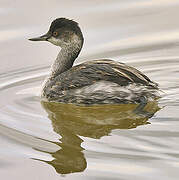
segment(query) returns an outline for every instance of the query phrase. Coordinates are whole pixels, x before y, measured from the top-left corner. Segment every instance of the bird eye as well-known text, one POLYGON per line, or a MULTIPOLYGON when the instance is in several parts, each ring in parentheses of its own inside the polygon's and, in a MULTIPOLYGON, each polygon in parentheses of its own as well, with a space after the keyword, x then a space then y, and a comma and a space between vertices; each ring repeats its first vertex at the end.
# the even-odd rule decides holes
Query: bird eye
POLYGON ((58 36, 58 32, 56 31, 54 31, 53 34, 54 37, 58 36))

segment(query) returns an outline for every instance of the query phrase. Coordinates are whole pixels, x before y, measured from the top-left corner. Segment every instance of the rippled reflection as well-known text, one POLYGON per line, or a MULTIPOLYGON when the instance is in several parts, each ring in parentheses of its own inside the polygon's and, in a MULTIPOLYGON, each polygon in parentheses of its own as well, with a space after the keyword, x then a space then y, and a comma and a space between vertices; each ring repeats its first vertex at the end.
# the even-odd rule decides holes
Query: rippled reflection
POLYGON ((89 106, 78 106, 74 105, 45 102, 42 101, 41 104, 48 114, 49 119, 52 121, 53 130, 62 137, 59 140, 59 142, 51 142, 59 146, 60 150, 54 152, 50 152, 44 151, 37 149, 35 149, 42 152, 49 153, 54 159, 50 161, 39 160, 47 163, 55 168, 56 172, 60 174, 65 174, 84 171, 87 166, 87 162, 83 153, 83 149, 80 144, 84 141, 78 136, 88 137, 98 139, 109 134, 113 129, 128 129, 135 128, 138 126, 148 124, 149 117, 153 116, 160 108, 159 107, 157 101, 150 102, 146 105, 144 109, 140 109, 139 106, 133 104, 117 105, 111 105, 89 106))

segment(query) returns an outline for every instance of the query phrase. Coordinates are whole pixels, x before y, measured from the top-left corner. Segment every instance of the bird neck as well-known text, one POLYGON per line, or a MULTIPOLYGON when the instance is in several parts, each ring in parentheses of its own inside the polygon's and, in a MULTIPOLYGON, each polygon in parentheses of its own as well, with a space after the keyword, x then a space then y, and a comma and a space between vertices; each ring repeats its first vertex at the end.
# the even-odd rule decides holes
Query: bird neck
POLYGON ((83 43, 83 39, 81 39, 79 38, 67 45, 63 46, 56 59, 53 64, 52 63, 50 77, 53 78, 54 78, 60 74, 68 70, 72 67, 75 60, 78 56, 81 50, 83 43))

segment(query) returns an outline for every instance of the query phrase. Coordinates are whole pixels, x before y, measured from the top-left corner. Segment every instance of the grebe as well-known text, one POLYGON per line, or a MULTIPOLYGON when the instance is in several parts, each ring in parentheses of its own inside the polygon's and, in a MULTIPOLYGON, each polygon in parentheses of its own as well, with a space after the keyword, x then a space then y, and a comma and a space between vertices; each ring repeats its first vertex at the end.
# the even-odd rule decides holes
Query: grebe
POLYGON ((81 30, 77 22, 64 18, 58 18, 53 21, 50 26, 49 31, 44 35, 36 38, 28 39, 34 41, 48 41, 57 46, 61 46, 61 50, 51 68, 50 76, 45 80, 42 91, 41 96, 45 100, 65 103, 86 104, 114 104, 123 103, 144 103, 151 100, 158 98, 158 86, 155 82, 151 81, 148 77, 136 69, 127 65, 126 64, 107 59, 95 60, 85 62, 79 65, 73 66, 74 61, 78 56, 82 48, 84 40, 81 30))

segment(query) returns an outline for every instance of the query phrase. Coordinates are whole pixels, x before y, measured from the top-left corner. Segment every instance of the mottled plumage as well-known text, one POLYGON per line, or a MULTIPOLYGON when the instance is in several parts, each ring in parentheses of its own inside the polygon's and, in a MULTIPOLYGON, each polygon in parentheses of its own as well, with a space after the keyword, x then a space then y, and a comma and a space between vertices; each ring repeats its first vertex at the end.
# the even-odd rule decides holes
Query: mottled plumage
POLYGON ((140 103, 141 99, 148 99, 146 100, 154 99, 158 97, 157 90, 158 92, 158 87, 156 83, 152 82, 148 77, 136 69, 125 64, 114 61, 107 59, 88 61, 79 65, 72 67, 74 61, 78 55, 81 50, 83 43, 83 36, 79 27, 77 23, 71 20, 60 18, 53 21, 47 34, 42 36, 38 38, 30 39, 34 41, 41 40, 45 40, 50 42, 61 47, 62 48, 56 60, 51 69, 50 75, 45 82, 43 88, 42 93, 42 97, 50 101, 54 101, 67 103, 88 104, 122 103, 140 103))
POLYGON ((83 63, 79 65, 75 66, 63 73, 47 82, 44 89, 43 96, 44 97, 51 101, 55 101, 69 103, 95 104, 112 103, 135 103, 140 102, 140 98, 139 94, 148 97, 154 97, 155 93, 158 88, 156 83, 153 82, 146 76, 139 71, 125 64, 117 62, 110 60, 105 59, 101 60, 96 60, 83 63), (104 82, 108 86, 101 87, 101 89, 94 90, 89 88, 89 90, 87 93, 87 87, 93 86, 94 87, 98 85, 103 85, 98 82, 104 82), (133 84, 133 91, 127 91, 127 87, 131 87, 129 86, 133 84), (132 92, 134 96, 130 99, 128 99, 132 92), (114 88, 110 91, 106 88, 114 88), (80 93, 76 93, 80 90, 78 89, 82 89, 80 93), (86 92, 83 92, 84 88, 86 88, 86 92))

